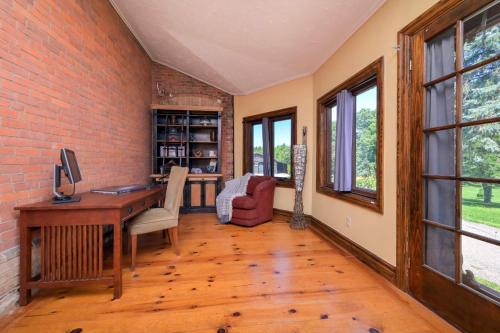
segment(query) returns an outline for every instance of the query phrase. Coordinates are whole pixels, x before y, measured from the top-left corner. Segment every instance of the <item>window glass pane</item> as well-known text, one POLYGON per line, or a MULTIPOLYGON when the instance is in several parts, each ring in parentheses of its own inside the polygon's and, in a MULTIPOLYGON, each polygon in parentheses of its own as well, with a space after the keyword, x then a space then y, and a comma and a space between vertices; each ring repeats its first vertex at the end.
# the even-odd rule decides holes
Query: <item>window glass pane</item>
POLYGON ((456 93, 455 77, 447 80, 428 87, 426 89, 426 102, 425 123, 426 128, 452 124, 455 123, 456 93))
POLYGON ((493 178, 500 178, 500 123, 492 123, 483 125, 463 127, 462 130, 462 175, 468 177, 493 178))
POLYGON ((500 117, 500 61, 496 61, 483 67, 467 72, 463 76, 463 106, 462 117, 464 121, 469 121, 488 118, 500 117))
POLYGON ((252 127, 252 135, 253 140, 252 159, 253 159, 252 164, 253 165, 252 169, 252 173, 258 175, 264 175, 263 147, 263 139, 262 124, 254 124, 252 127))
POLYGON ((425 134, 425 173, 431 175, 440 175, 451 176, 455 175, 455 132, 454 128, 449 130, 444 130, 432 132, 425 134))
POLYGON ((426 42, 426 80, 430 81, 451 73, 455 71, 455 27, 452 27, 426 42))
POLYGON ((335 104, 334 106, 330 108, 331 118, 331 136, 330 157, 330 180, 332 184, 334 181, 335 155, 336 151, 335 152, 336 146, 336 134, 337 112, 337 107, 335 104))
POLYGON ((424 209, 425 211, 424 215, 425 219, 445 225, 455 227, 455 197, 456 192, 455 181, 449 180, 426 179, 424 184, 425 186, 425 192, 424 199, 425 205, 424 209))
POLYGON ((498 298, 500 297, 500 247, 496 245, 465 236, 461 236, 462 260, 462 270, 463 274, 462 279, 463 283, 479 291, 491 296, 498 298))
POLYGON ((376 191, 376 172, 377 140, 377 87, 374 86, 356 96, 355 134, 356 136, 355 145, 355 164, 356 168, 355 173, 355 187, 376 191))
POLYGON ((464 33, 463 39, 464 43, 463 50, 464 48, 464 66, 468 66, 490 58, 500 53, 500 3, 498 3, 493 6, 464 21, 463 29, 464 33))
POLYGON ((274 154, 272 162, 273 164, 273 173, 274 177, 281 178, 291 178, 291 168, 292 146, 291 144, 292 140, 292 123, 291 119, 284 119, 286 120, 273 121, 273 132, 274 154))
POLYGON ((438 228, 429 225, 425 225, 425 264, 442 273, 452 278, 455 278, 455 255, 454 253, 455 237, 453 232, 438 228))
POLYGON ((500 185, 496 184, 488 183, 462 182, 461 206, 462 216, 462 229, 469 232, 493 239, 500 240, 500 185))

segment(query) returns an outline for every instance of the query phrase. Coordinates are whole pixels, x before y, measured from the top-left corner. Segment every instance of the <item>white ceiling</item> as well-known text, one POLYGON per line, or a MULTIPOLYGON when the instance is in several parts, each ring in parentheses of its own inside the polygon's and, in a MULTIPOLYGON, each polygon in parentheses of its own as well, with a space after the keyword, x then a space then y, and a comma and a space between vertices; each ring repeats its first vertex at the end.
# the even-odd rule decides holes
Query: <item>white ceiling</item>
POLYGON ((235 95, 247 94, 275 84, 313 73, 328 57, 348 39, 351 34, 373 14, 385 0, 110 0, 115 8, 153 60, 173 68, 235 95))

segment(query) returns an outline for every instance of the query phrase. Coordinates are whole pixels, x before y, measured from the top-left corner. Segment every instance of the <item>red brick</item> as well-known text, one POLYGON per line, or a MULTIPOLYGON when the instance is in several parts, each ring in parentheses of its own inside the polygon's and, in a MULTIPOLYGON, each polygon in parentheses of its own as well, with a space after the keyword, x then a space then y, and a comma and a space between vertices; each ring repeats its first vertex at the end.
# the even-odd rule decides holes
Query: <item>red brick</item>
POLYGON ((77 185, 77 190, 84 191, 91 188, 119 183, 132 183, 147 182, 150 169, 150 103, 158 103, 155 88, 156 81, 164 82, 168 86, 187 94, 206 94, 223 100, 222 169, 227 179, 233 176, 232 142, 233 138, 233 100, 231 95, 169 68, 153 63, 121 20, 108 1, 96 0, 75 1, 45 0, 30 1, 26 0, 0 0, 0 238, 0 253, 19 244, 17 221, 19 213, 12 209, 17 205, 50 198, 53 164, 58 162, 60 148, 67 147, 76 151, 84 180, 77 185))

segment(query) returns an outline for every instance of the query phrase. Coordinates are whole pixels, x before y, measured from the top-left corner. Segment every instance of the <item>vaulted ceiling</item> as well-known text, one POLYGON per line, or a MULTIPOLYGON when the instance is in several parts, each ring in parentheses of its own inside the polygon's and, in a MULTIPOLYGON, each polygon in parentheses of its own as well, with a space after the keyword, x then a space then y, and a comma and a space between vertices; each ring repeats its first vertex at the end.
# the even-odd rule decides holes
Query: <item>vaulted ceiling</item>
POLYGON ((275 84, 313 73, 362 24, 375 12, 385 0, 109 0, 154 61, 166 65, 235 95, 247 94, 275 84))

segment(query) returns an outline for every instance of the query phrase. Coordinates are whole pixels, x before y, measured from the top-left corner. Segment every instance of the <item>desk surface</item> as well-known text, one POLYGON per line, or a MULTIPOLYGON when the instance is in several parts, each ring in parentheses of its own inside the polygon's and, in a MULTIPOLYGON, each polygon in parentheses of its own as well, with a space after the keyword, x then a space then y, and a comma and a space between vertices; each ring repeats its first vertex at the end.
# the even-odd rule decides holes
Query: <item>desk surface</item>
MULTIPOLYGON (((187 176, 187 178, 221 178, 223 175, 219 173, 200 173, 202 174, 189 173, 187 176)), ((153 178, 159 178, 163 176, 160 174, 152 174, 148 177, 153 178)), ((168 179, 168 175, 165 176, 165 178, 168 179)))
POLYGON ((125 207, 131 203, 140 200, 145 197, 155 194, 166 189, 163 187, 159 186, 154 188, 128 193, 116 195, 112 195, 86 192, 81 194, 76 194, 81 196, 81 201, 77 202, 61 204, 53 204, 51 200, 23 205, 14 208, 17 210, 64 210, 87 209, 113 209, 125 207))

